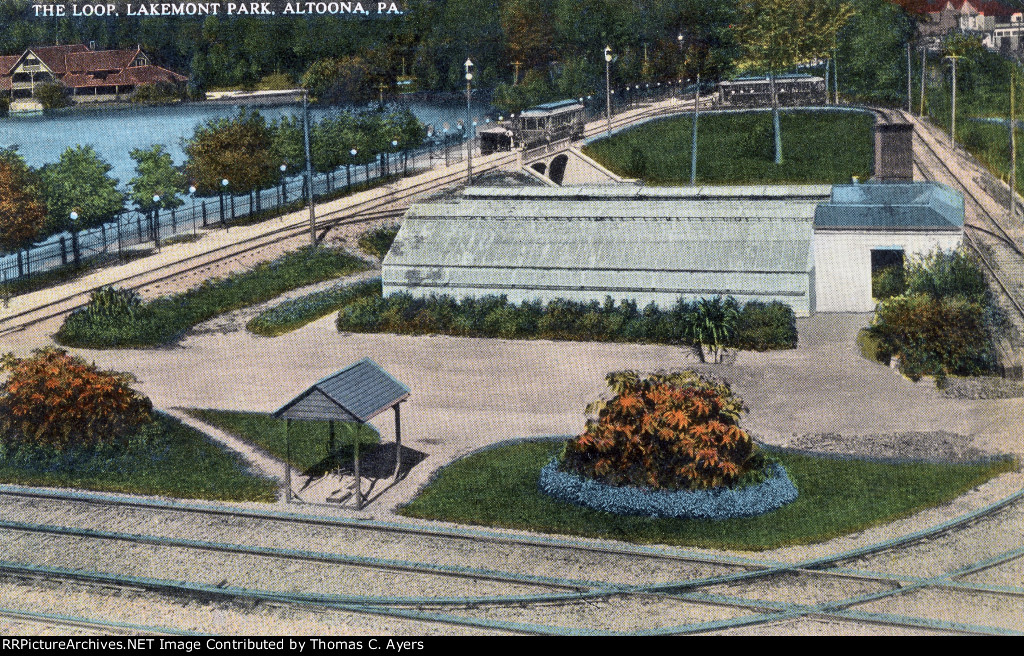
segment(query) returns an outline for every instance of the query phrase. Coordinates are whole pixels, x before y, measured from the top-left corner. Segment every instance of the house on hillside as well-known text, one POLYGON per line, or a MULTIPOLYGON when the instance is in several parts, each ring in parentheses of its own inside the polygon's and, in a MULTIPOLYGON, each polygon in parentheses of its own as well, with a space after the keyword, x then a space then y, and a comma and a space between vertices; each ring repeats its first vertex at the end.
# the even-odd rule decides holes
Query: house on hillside
POLYGON ((991 50, 998 50, 1005 46, 1016 49, 1024 24, 1022 10, 1013 8, 996 0, 934 0, 926 3, 925 18, 920 24, 920 32, 929 43, 930 47, 937 48, 946 35, 955 32, 978 36, 985 47, 991 50))
POLYGON ((115 50, 93 50, 83 44, 33 47, 18 55, 0 56, 0 92, 14 100, 34 97, 40 85, 58 83, 67 89, 70 98, 76 102, 90 102, 123 99, 143 85, 168 85, 179 87, 188 81, 186 76, 152 64, 150 57, 137 46, 133 49, 115 50))

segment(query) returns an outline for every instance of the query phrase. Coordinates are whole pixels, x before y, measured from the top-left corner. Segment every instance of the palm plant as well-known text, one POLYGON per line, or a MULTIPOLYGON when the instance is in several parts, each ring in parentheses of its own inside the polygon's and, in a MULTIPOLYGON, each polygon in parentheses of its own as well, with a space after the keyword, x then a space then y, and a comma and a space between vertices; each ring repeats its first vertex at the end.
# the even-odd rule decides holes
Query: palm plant
POLYGON ((685 319, 684 336, 697 350, 701 363, 706 362, 705 349, 709 351, 712 357, 712 362, 717 363, 721 361, 721 356, 725 346, 736 337, 739 315, 738 303, 731 297, 724 299, 719 296, 712 299, 703 298, 697 301, 685 319))

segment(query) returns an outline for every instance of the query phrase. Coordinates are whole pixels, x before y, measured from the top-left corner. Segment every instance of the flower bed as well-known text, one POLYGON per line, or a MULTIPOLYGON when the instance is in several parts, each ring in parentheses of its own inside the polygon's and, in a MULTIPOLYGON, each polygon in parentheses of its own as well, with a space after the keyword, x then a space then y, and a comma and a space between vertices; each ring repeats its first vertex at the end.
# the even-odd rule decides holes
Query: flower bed
POLYGON ((634 486, 611 486, 570 473, 559 471, 557 461, 553 460, 541 469, 538 487, 541 492, 558 500, 614 514, 717 520, 761 515, 786 505, 797 498, 798 491, 781 465, 772 462, 768 468, 768 478, 761 483, 738 489, 721 488, 690 491, 645 490, 634 486))

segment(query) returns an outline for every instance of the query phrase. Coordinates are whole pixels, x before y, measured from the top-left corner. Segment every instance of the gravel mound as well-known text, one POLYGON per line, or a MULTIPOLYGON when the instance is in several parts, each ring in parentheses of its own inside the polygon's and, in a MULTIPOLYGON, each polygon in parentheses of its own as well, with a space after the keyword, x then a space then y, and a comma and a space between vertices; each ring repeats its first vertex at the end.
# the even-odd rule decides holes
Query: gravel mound
POLYGON ((874 434, 854 436, 830 433, 822 434, 807 434, 790 439, 785 446, 792 449, 807 452, 883 460, 910 460, 934 462, 969 462, 983 459, 987 455, 973 445, 973 438, 955 433, 940 430, 925 432, 905 432, 890 434, 874 434))
POLYGON ((975 377, 973 378, 949 378, 946 387, 942 390, 942 394, 947 397, 965 399, 996 399, 1019 398, 1024 397, 1024 381, 1008 379, 997 377, 975 377))

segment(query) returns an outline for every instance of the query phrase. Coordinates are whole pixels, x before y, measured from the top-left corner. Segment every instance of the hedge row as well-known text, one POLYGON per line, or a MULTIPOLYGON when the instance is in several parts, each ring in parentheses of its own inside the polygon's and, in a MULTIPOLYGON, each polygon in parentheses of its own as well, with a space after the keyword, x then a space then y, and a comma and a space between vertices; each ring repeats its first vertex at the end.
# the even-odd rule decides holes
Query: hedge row
MULTIPOLYGON (((56 335, 57 342, 68 346, 100 348, 152 346, 167 343, 194 326, 220 314, 268 300, 295 288, 365 269, 366 263, 342 251, 305 248, 285 255, 271 262, 258 264, 251 270, 227 277, 208 280, 198 287, 182 293, 161 297, 146 303, 117 303, 124 311, 114 310, 106 303, 109 291, 100 290, 89 305, 70 314, 56 335)), ((118 289, 119 293, 135 293, 118 289)))
POLYGON ((559 471, 557 461, 553 460, 541 470, 538 487, 541 492, 558 500, 614 514, 713 520, 757 516, 779 508, 795 500, 799 492, 779 463, 771 463, 768 468, 769 477, 761 483, 737 489, 720 488, 690 491, 645 490, 634 486, 611 486, 571 473, 559 471))
MULTIPOLYGON (((364 333, 385 332, 408 334, 445 334, 470 337, 529 338, 626 342, 685 343, 683 332, 686 317, 694 307, 681 299, 671 309, 663 310, 653 303, 640 310, 634 301, 616 302, 608 296, 603 304, 596 302, 585 303, 560 299, 544 303, 536 301, 513 304, 504 295, 458 300, 448 296, 413 297, 402 292, 383 298, 380 279, 352 286, 354 300, 340 310, 336 325, 339 331, 364 333)), ((797 341, 795 316, 790 306, 777 302, 765 303, 753 301, 741 309, 735 340, 727 346, 749 350, 762 350, 795 348, 797 341)))

